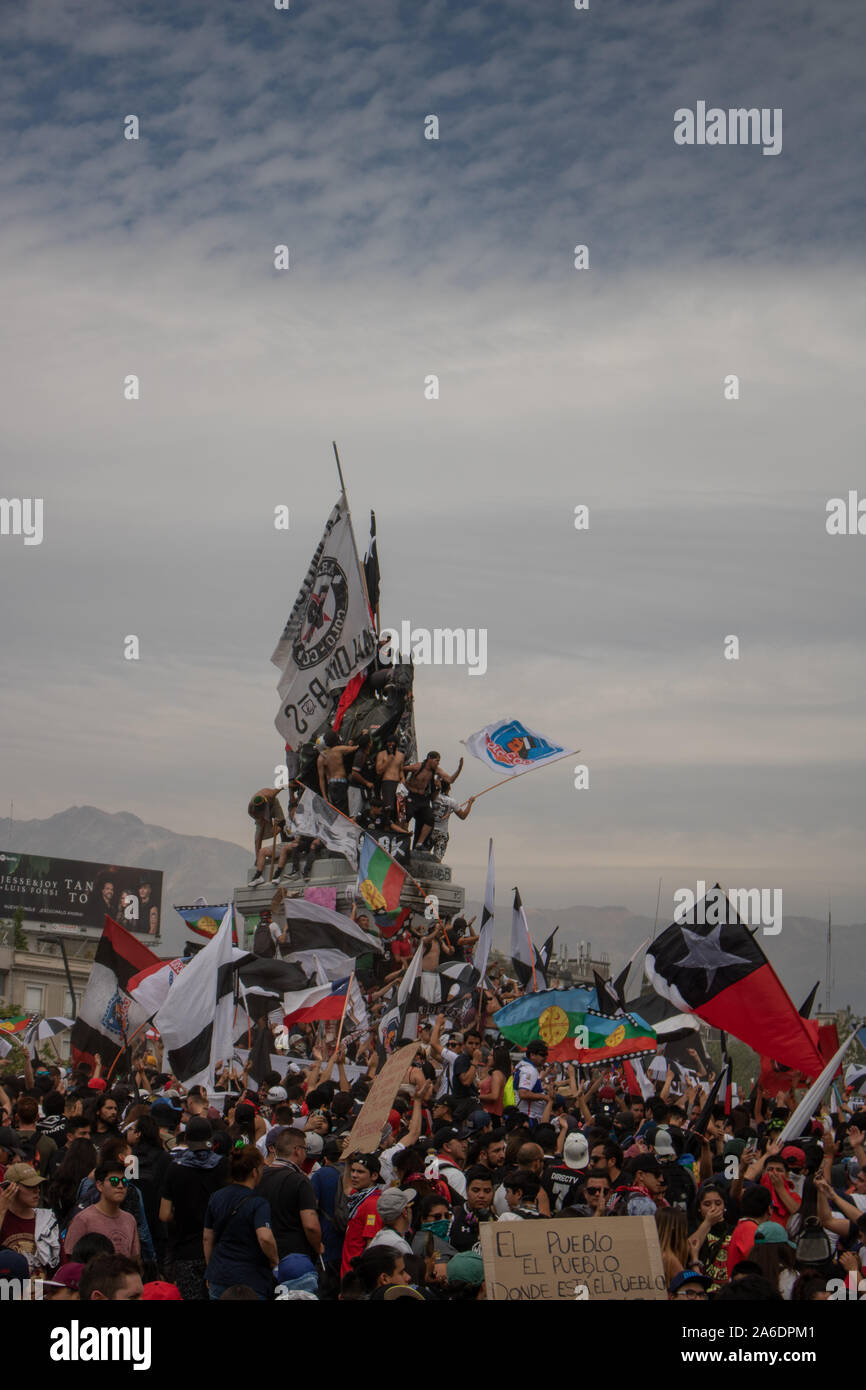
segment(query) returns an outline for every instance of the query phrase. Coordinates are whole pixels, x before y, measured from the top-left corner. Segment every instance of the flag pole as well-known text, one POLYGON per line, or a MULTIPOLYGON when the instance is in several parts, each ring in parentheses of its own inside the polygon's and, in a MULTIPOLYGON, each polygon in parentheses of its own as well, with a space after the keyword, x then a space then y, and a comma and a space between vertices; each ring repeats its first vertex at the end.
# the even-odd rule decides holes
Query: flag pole
POLYGON ((345 501, 347 518, 360 580, 366 600, 368 612, 372 613, 366 582, 366 577, 359 556, 352 518, 339 455, 336 442, 332 440, 332 446, 336 462, 342 495, 345 501))
MULTIPOLYGON (((476 801, 479 797, 496 788, 503 785, 512 783, 528 773, 539 769, 531 767, 519 773, 514 774, 513 776, 502 779, 478 792, 473 795, 472 799, 476 801)), ((544 764, 544 766, 549 766, 558 761, 575 756, 582 750, 578 749, 566 752, 544 764)), ((459 809, 464 809, 467 803, 465 802, 460 805, 459 809)))
POLYGON ((346 1014, 352 987, 355 977, 354 969, 351 974, 347 988, 342 1014, 340 1020, 338 1032, 335 1044, 335 1051, 339 1050, 344 1024, 346 1014))

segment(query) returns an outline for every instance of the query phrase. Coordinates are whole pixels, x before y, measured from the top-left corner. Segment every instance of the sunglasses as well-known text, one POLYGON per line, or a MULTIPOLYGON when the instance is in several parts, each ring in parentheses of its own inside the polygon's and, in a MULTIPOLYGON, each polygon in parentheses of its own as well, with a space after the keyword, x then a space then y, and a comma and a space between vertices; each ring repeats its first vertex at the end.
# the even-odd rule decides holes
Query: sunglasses
POLYGON ((588 1187, 585 1189, 588 1195, 607 1195, 611 1189, 603 1187, 588 1187))
POLYGON ((114 1188, 122 1187, 127 1188, 129 1180, 125 1177, 117 1175, 113 1175, 108 1177, 108 1181, 114 1188))

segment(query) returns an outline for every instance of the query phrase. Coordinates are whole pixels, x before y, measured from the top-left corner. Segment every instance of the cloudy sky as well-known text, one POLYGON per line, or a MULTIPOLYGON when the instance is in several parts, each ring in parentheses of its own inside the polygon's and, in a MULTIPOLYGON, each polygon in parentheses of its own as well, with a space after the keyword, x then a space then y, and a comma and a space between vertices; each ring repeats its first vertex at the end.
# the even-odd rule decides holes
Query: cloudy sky
MULTIPOLYGON (((503 883, 539 906, 611 902, 645 913, 697 878, 783 889, 788 912, 822 916, 831 890, 835 917, 863 922, 864 538, 826 535, 826 501, 861 486, 864 319, 862 57, 866 17, 858 2, 595 0, 581 13, 567 1, 293 0, 287 13, 265 0, 116 4, 107 0, 28 0, 2 9, 0 263, 5 497, 44 498, 44 543, 0 536, 2 813, 29 820, 78 803, 131 812, 174 830, 248 841, 247 799, 280 760, 273 648, 337 490, 330 441, 338 440, 359 532, 377 509, 387 625, 486 627, 490 667, 482 679, 452 668, 418 670, 418 740, 455 764, 462 736, 505 714, 581 748, 591 787, 575 792, 568 762, 485 797, 452 836, 454 875, 478 897, 491 833, 503 883), (783 148, 676 146, 673 112, 696 105, 783 108, 783 148), (123 660, 125 635, 140 637, 141 661, 123 660), (273 269, 276 244, 290 245, 291 270, 273 269), (141 400, 123 400, 126 374, 140 376, 141 400), (291 507, 290 532, 272 527, 278 503, 291 507), (576 504, 590 506, 590 530, 573 529, 576 504), (589 246, 589 270, 573 269, 575 244, 589 246), (440 400, 424 399, 424 377, 440 376, 440 400), (723 399, 727 374, 739 375, 740 400, 723 399), (727 635, 740 637, 740 661, 723 659, 727 635), (122 138, 128 114, 140 119, 140 140, 122 138), (439 116, 440 140, 424 140, 427 115, 439 116)), ((466 795, 490 780, 478 763, 457 784, 466 795)))

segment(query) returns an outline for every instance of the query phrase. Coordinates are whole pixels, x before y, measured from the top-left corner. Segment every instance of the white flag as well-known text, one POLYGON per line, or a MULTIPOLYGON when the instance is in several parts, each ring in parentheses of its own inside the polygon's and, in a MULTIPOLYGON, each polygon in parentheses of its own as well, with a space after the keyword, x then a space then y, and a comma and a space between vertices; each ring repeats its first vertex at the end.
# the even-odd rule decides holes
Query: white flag
POLYGON ((494 923, 494 902, 495 894, 493 841, 491 837, 489 844, 488 866, 484 900, 479 935, 473 954, 473 965, 478 972, 480 983, 484 981, 493 939, 494 923))
POLYGON ((203 949, 195 955, 172 985, 165 1002, 153 1020, 162 1037, 167 1069, 188 1088, 197 1083, 213 1088, 216 1066, 233 1055, 232 925, 233 909, 230 905, 217 932, 203 949))
POLYGON ((784 1126, 778 1140, 780 1147, 801 1137, 829 1087, 846 1051, 857 1035, 856 1029, 839 1048, 837 1052, 824 1068, 817 1079, 810 1088, 784 1126))
POLYGON ((329 847, 344 855, 354 869, 358 868, 358 844, 361 831, 355 823, 310 789, 306 788, 299 799, 291 818, 292 827, 300 835, 320 839, 329 847))
POLYGON ((368 605, 362 574, 352 535, 346 498, 342 495, 331 514, 304 581, 271 660, 283 671, 278 687, 282 703, 275 725, 292 750, 296 749, 332 710, 332 693, 343 688, 351 678, 366 667, 376 654, 376 636, 368 605))
POLYGON ((481 760, 484 764, 504 777, 514 776, 557 760, 576 751, 543 736, 516 719, 504 719, 487 726, 462 741, 471 754, 481 760))

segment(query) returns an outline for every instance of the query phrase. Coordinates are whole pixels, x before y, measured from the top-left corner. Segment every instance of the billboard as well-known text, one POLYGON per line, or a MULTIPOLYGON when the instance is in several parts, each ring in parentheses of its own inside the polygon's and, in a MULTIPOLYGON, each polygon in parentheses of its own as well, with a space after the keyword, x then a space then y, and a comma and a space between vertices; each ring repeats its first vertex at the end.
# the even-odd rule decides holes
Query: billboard
POLYGON ((48 856, 0 851, 0 918, 11 918, 17 910, 23 909, 25 921, 36 921, 49 925, 103 929, 106 914, 130 931, 146 936, 158 935, 161 923, 162 871, 63 859, 48 856))

